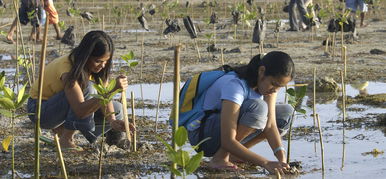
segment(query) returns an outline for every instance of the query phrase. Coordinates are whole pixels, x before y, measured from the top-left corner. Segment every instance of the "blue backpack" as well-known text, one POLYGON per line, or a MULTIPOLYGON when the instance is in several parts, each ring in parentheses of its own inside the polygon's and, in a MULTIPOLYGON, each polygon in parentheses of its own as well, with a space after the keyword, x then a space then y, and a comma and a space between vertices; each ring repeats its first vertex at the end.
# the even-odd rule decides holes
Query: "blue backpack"
MULTIPOLYGON (((216 80, 225 75, 231 70, 229 66, 224 66, 225 71, 214 71, 202 72, 194 76, 187 80, 183 87, 180 91, 179 114, 179 122, 178 126, 183 126, 189 131, 195 130, 195 129, 199 128, 201 123, 201 119, 205 116, 206 111, 202 108, 207 90, 216 80)), ((174 125, 173 124, 174 119, 170 115, 170 125, 174 125)))

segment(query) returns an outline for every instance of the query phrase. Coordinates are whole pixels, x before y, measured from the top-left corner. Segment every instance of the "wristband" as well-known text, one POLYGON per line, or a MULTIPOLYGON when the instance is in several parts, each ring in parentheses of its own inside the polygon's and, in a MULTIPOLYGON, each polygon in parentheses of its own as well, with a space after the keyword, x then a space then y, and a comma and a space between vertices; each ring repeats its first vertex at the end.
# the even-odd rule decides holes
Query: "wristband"
POLYGON ((278 147, 273 150, 274 155, 275 154, 279 151, 281 150, 284 151, 286 150, 281 146, 278 147))

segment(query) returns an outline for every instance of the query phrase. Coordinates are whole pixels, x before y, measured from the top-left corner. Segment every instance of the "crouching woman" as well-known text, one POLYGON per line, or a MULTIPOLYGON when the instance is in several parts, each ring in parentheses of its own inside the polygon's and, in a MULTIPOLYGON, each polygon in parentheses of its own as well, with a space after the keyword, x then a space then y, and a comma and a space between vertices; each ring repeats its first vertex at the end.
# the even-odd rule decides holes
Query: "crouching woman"
MULTIPOLYGON (((86 139, 91 143, 95 142, 98 136, 102 136, 102 126, 104 115, 105 108, 108 114, 115 113, 106 117, 106 131, 112 130, 107 134, 107 138, 118 142, 120 134, 125 128, 122 120, 122 105, 117 102, 111 102, 106 106, 102 106, 99 99, 92 97, 92 94, 97 94, 93 86, 94 83, 98 84, 100 78, 103 83, 107 83, 112 65, 112 60, 114 49, 113 43, 110 37, 102 31, 91 31, 86 34, 78 46, 72 50, 70 54, 55 59, 47 65, 45 69, 42 96, 40 123, 41 128, 46 129, 52 129, 60 137, 60 143, 63 148, 76 149, 81 149, 74 143, 74 135, 77 130, 81 132, 86 139)), ((36 81, 31 88, 30 95, 27 106, 29 113, 36 113, 37 100, 38 96, 38 84, 36 81)), ((127 79, 123 75, 116 78, 116 84, 114 91, 120 89, 126 89, 128 85, 127 79)), ((36 115, 30 115, 29 118, 36 123, 36 115)))
POLYGON ((206 112, 199 128, 189 132, 189 139, 192 145, 196 145, 201 140, 210 137, 209 140, 200 145, 199 150, 204 151, 204 155, 212 158, 208 167, 219 169, 237 170, 237 166, 233 162, 237 160, 240 161, 249 162, 263 167, 270 172, 277 170, 282 173, 289 167, 286 161, 285 152, 282 146, 281 135, 284 135, 289 126, 289 120, 293 109, 290 105, 284 104, 276 104, 277 93, 280 88, 286 86, 287 83, 293 79, 294 73, 294 63, 288 54, 282 52, 274 51, 267 54, 263 57, 259 55, 252 58, 248 65, 235 68, 234 71, 230 72, 216 80, 208 89, 205 95, 203 108, 206 112), (248 149, 266 138, 273 152, 278 161, 270 161, 248 149))

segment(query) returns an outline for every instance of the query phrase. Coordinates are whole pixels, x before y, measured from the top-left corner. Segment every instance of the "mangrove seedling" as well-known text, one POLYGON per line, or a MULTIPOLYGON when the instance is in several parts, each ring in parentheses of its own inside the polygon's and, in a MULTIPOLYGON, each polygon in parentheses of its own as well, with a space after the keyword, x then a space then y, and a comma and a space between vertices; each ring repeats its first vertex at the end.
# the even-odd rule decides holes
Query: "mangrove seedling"
POLYGON ((183 22, 185 27, 189 33, 190 37, 194 40, 194 43, 198 58, 197 62, 199 62, 201 59, 200 50, 199 52, 198 44, 196 39, 197 37, 197 33, 196 28, 193 22, 189 16, 187 16, 183 18, 183 22))
POLYGON ((288 98, 288 104, 289 104, 294 108, 290 121, 290 126, 288 132, 288 137, 287 156, 287 162, 288 164, 290 160, 291 140, 292 126, 295 118, 295 112, 301 113, 302 114, 306 114, 306 110, 301 108, 302 99, 303 99, 306 93, 307 87, 308 86, 300 86, 302 87, 298 87, 296 91, 294 88, 291 88, 287 89, 286 93, 289 95, 288 98))
MULTIPOLYGON (((108 84, 105 85, 101 79, 99 79, 99 84, 95 84, 93 85, 97 92, 97 94, 92 94, 92 96, 98 99, 100 99, 100 104, 103 106, 104 110, 104 114, 102 126, 102 133, 103 135, 105 132, 105 121, 108 115, 113 115, 113 113, 107 114, 107 105, 113 98, 117 93, 121 92, 121 90, 116 90, 114 91, 116 83, 116 81, 115 80, 111 80, 108 84)), ((101 179, 102 175, 102 162, 104 141, 104 136, 102 135, 101 146, 100 145, 99 165, 99 179, 101 179)))
POLYGON ((264 19, 258 19, 256 22, 254 29, 253 34, 252 42, 254 43, 258 43, 259 45, 259 54, 264 53, 263 47, 265 36, 266 31, 267 27, 266 22, 264 19))
POLYGON ((2 94, 0 94, 0 113, 4 116, 11 119, 11 135, 6 137, 2 142, 3 150, 8 151, 9 144, 11 143, 12 157, 11 168, 12 166, 12 178, 15 178, 15 164, 14 157, 15 159, 14 142, 14 120, 17 118, 28 115, 28 113, 19 115, 16 114, 16 110, 22 107, 22 106, 26 101, 29 97, 29 95, 25 93, 26 84, 22 86, 17 94, 9 88, 4 85, 5 81, 5 76, 2 76, 0 80, 0 88, 2 92, 2 94))
MULTIPOLYGON (((184 126, 180 126, 177 130, 174 136, 174 140, 178 147, 177 149, 173 149, 173 147, 161 138, 162 137, 157 136, 158 140, 159 140, 166 146, 167 150, 166 152, 169 160, 172 162, 177 164, 178 168, 176 169, 170 166, 167 166, 170 171, 174 174, 183 178, 192 173, 198 168, 204 155, 203 151, 199 152, 196 154, 192 156, 189 155, 190 152, 183 150, 182 148, 185 144, 188 139, 188 133, 184 126)), ((199 145, 209 139, 210 138, 206 138, 198 144, 194 146, 192 146, 193 149, 197 149, 199 145)))

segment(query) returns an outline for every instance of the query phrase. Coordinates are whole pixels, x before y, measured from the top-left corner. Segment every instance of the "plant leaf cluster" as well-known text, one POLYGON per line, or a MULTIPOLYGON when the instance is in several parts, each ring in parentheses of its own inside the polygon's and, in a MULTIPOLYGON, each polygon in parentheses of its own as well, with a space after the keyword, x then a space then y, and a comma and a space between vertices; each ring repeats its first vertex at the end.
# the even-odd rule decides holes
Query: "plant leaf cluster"
POLYGON ((139 60, 134 60, 134 52, 132 51, 128 52, 127 54, 121 55, 121 59, 125 61, 130 68, 137 66, 139 62, 137 61, 139 60))
MULTIPOLYGON (((170 161, 177 164, 177 166, 183 171, 174 168, 170 166, 168 166, 169 170, 174 174, 178 176, 183 176, 183 177, 192 173, 198 168, 202 159, 204 155, 203 151, 199 152, 196 154, 192 156, 189 155, 189 152, 182 149, 182 146, 184 146, 188 139, 188 133, 185 127, 181 126, 176 131, 174 136, 174 140, 177 146, 178 146, 176 150, 174 150, 172 146, 158 136, 156 137, 166 146, 167 150, 167 155, 170 161)), ((207 139, 205 139, 195 146, 192 146, 193 150, 194 149, 198 148, 199 145, 209 139, 208 137, 207 139)))
POLYGON ((292 88, 287 89, 286 93, 289 95, 288 98, 288 104, 290 104, 295 110, 297 112, 304 114, 306 113, 305 109, 302 109, 300 103, 301 105, 302 100, 306 94, 307 86, 303 86, 299 87, 295 90, 296 89, 292 88))
POLYGON ((99 84, 95 84, 93 85, 96 90, 98 94, 92 94, 92 96, 101 100, 101 104, 105 106, 111 101, 116 94, 122 91, 121 89, 115 90, 116 80, 112 80, 107 84, 105 86, 103 82, 100 78, 99 80, 99 84))

